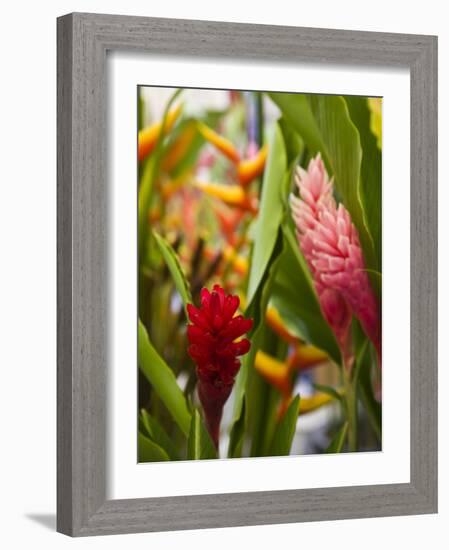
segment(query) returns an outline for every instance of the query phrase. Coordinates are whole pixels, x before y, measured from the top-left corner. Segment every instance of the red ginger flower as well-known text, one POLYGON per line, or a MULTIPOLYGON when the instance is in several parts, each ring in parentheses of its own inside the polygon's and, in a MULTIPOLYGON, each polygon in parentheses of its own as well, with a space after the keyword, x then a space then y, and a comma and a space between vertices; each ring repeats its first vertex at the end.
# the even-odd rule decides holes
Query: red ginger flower
POLYGON ((234 316, 240 304, 239 296, 232 295, 226 295, 224 289, 215 284, 211 293, 204 287, 201 292, 201 305, 199 309, 190 303, 187 307, 190 323, 187 327, 187 335, 190 344, 188 350, 189 354, 196 363, 198 380, 198 395, 204 410, 206 426, 217 448, 218 448, 219 429, 224 405, 230 395, 235 379, 240 367, 238 356, 246 354, 250 348, 250 342, 246 338, 236 341, 252 328, 253 323, 252 319, 246 319, 241 315, 234 316))
POLYGON ((291 195, 290 202, 298 240, 301 249, 312 273, 322 312, 335 334, 346 365, 349 369, 353 360, 350 337, 352 313, 358 318, 364 331, 374 344, 380 361, 381 355, 381 331, 377 300, 372 289, 366 269, 357 231, 351 220, 350 215, 342 204, 337 205, 333 197, 333 185, 326 172, 322 159, 319 154, 309 162, 308 171, 298 168, 296 183, 300 193, 300 198, 291 195))

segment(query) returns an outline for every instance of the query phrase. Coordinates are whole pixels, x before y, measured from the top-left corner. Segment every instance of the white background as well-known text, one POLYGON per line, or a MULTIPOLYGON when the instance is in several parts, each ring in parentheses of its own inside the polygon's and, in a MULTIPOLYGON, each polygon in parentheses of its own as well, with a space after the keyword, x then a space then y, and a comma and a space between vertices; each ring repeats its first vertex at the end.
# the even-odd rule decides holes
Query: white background
MULTIPOLYGON (((419 3, 377 0, 371 2, 322 0, 319 4, 279 0, 271 4, 228 0, 224 2, 167 0, 162 3, 129 0, 125 2, 83 1, 60 2, 15 2, 2 10, 0 111, 1 163, 0 236, 1 240, 0 303, 1 392, 0 396, 1 450, 0 456, 1 520, 0 541, 7 548, 37 547, 54 548, 121 548, 126 545, 136 548, 220 548, 256 546, 267 549, 280 544, 313 548, 377 549, 399 543, 411 549, 418 549, 435 542, 440 549, 439 536, 446 541, 449 507, 447 421, 449 413, 449 401, 444 399, 449 380, 447 368, 440 371, 440 514, 435 516, 391 518, 173 533, 139 535, 71 540, 54 533, 55 489, 55 336, 56 324, 55 275, 56 212, 55 169, 56 134, 55 130, 56 50, 55 16, 72 11, 91 11, 172 17, 417 33, 439 34, 440 127, 448 122, 447 98, 449 94, 449 42, 443 3, 436 0, 419 3)), ((448 325, 444 312, 448 302, 448 291, 443 282, 449 278, 446 247, 442 247, 440 276, 441 348, 448 325)), ((448 135, 441 133, 439 148, 442 162, 449 147, 448 135)), ((440 215, 441 243, 449 228, 448 215, 440 215)), ((441 185, 440 208, 449 200, 448 185, 441 185)))

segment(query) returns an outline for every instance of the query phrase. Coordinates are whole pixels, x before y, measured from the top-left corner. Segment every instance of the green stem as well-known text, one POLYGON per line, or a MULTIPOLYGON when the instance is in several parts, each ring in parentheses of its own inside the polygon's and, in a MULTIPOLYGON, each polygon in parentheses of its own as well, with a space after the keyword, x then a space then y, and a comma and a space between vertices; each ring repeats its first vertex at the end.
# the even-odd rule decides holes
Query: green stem
POLYGON ((344 371, 344 378, 346 402, 346 409, 348 424, 348 440, 349 450, 353 452, 357 451, 357 404, 356 385, 347 371, 344 371))

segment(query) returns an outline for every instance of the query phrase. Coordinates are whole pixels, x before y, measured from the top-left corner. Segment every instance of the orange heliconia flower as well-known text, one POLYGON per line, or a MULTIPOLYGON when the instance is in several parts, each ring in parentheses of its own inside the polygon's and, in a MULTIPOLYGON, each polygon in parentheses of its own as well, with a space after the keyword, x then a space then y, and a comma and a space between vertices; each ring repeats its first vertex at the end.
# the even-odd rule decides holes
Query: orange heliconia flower
POLYGON ((245 159, 240 161, 237 166, 237 172, 239 181, 242 186, 246 186, 263 173, 265 166, 267 156, 268 152, 268 146, 266 143, 256 154, 255 156, 249 159, 245 159))
MULTIPOLYGON (((140 162, 149 155, 153 151, 160 136, 162 128, 162 120, 149 126, 139 131, 138 138, 138 158, 140 162)), ((180 114, 182 109, 182 105, 181 103, 167 113, 164 129, 164 135, 166 135, 172 128, 180 114)))
POLYGON ((247 210, 257 214, 258 208, 258 201, 256 195, 247 194, 240 185, 229 185, 218 183, 195 180, 193 185, 207 194, 221 200, 228 205, 237 207, 243 210, 247 210))
POLYGON ((216 132, 205 124, 199 121, 197 124, 197 128, 206 141, 207 141, 213 145, 223 154, 231 161, 236 164, 240 161, 240 153, 231 141, 216 132))

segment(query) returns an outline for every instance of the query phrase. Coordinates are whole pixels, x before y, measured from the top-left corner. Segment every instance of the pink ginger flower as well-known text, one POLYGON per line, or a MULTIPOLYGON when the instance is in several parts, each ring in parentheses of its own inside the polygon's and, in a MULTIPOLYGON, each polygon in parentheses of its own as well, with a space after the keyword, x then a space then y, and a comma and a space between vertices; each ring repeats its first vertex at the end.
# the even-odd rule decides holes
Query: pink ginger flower
POLYGON ((295 179, 301 198, 291 195, 290 200, 292 214, 296 227, 296 232, 299 244, 313 277, 322 312, 334 333, 338 342, 346 368, 350 369, 353 362, 351 335, 351 326, 352 314, 358 319, 364 331, 376 348, 380 365, 381 355, 381 331, 378 305, 367 273, 357 230, 351 220, 349 213, 342 204, 337 205, 333 196, 333 182, 329 178, 319 153, 309 164, 307 171, 299 167, 295 179))

